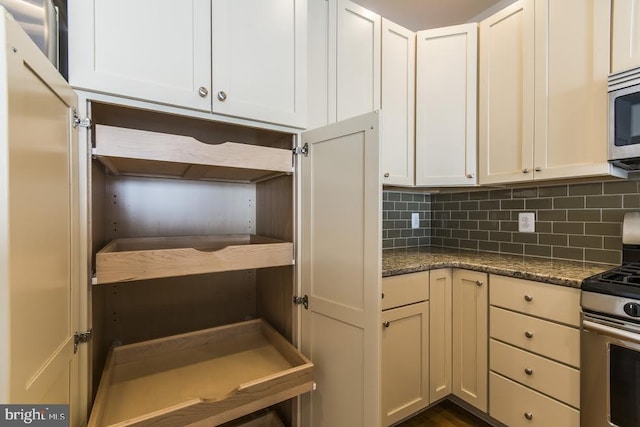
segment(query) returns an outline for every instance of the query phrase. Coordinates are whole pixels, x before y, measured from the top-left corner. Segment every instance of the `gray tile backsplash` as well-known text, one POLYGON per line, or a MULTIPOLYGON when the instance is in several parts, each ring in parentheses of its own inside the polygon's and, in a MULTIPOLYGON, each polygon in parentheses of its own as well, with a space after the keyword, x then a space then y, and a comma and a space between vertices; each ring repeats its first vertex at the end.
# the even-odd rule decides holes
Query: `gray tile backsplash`
POLYGON ((621 238, 623 214, 627 211, 640 210, 640 180, 628 180, 613 182, 597 182, 536 187, 425 194, 394 191, 383 191, 383 248, 399 248, 427 245, 556 258, 612 264, 619 264, 621 260, 621 238), (535 212, 535 233, 518 233, 518 216, 519 212, 535 212), (420 212, 421 226, 419 230, 410 230, 410 212, 420 212))

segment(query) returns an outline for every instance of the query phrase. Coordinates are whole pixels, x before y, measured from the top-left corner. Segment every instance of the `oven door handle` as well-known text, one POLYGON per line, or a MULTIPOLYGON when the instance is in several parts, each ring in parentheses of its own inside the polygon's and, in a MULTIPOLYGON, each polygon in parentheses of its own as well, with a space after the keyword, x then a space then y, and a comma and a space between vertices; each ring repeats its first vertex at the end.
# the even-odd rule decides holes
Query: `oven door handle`
POLYGON ((583 328, 587 330, 605 335, 614 338, 629 342, 632 342, 636 344, 640 344, 640 334, 631 332, 617 328, 609 326, 583 319, 583 328))

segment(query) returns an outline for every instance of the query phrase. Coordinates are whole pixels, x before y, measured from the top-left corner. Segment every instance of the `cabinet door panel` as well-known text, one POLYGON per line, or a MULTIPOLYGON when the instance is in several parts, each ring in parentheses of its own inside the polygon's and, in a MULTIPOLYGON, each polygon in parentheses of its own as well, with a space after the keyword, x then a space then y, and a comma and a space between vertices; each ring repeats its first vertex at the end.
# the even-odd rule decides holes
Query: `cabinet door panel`
POLYGON ((316 376, 317 390, 303 398, 301 424, 307 426, 380 426, 380 389, 381 243, 381 185, 379 171, 379 116, 375 112, 302 134, 302 142, 309 145, 309 155, 301 159, 300 169, 302 174, 301 197, 302 220, 300 265, 301 291, 308 296, 308 310, 301 309, 301 348, 317 367, 316 376), (349 209, 336 209, 343 205, 349 209))
POLYGON ((213 84, 212 90, 213 112, 281 124, 304 127, 306 123, 306 48, 306 9, 299 0, 273 0, 269 1, 243 0, 213 0, 212 7, 213 84))
POLYGON ((472 271, 454 270, 453 277, 453 393, 459 397, 482 411, 487 411, 488 339, 488 287, 486 274, 472 271))
POLYGON ((348 0, 337 0, 338 6, 337 10, 336 41, 337 45, 336 60, 336 78, 335 82, 336 106, 335 114, 330 114, 334 121, 338 121, 380 109, 380 62, 381 20, 380 16, 348 0))
POLYGON ((78 295, 79 289, 78 183, 77 132, 72 129, 73 111, 77 106, 77 96, 15 21, 9 21, 4 14, 0 18, 1 56, 0 79, 7 90, 0 91, 2 134, 0 138, 0 219, 0 348, 0 400, 4 403, 65 403, 71 405, 72 426, 83 424, 84 420, 76 419, 82 402, 78 386, 79 356, 74 356, 74 335, 78 322, 80 299, 78 295))
POLYGON ((477 122, 476 118, 477 104, 477 23, 417 32, 416 131, 416 185, 448 185, 475 184, 477 172, 477 122))
POLYGON ((612 50, 611 61, 611 72, 616 73, 640 66, 640 0, 611 0, 612 8, 612 19, 611 46, 612 50))
POLYGON ((609 172, 610 167, 607 161, 607 126, 608 108, 607 81, 609 65, 609 26, 610 7, 608 0, 574 0, 558 1, 544 0, 535 2, 536 25, 535 116, 535 179, 547 179, 595 175, 609 172))
POLYGON ((452 273, 450 269, 430 270, 429 284, 430 288, 430 331, 429 335, 430 343, 429 363, 430 381, 429 398, 432 403, 452 393, 452 273))
POLYGON ((384 324, 382 334, 382 411, 383 425, 390 425, 426 407, 429 403, 428 389, 429 377, 429 356, 428 352, 429 344, 429 302, 424 302, 384 311, 381 317, 384 324))
POLYGON ((534 86, 534 13, 532 0, 521 0, 481 22, 480 26, 479 143, 479 183, 484 184, 533 180, 532 168, 533 164, 534 86))
POLYGON ((211 8, 209 0, 191 0, 178 3, 171 0, 142 0, 133 2, 125 0, 69 0, 69 80, 74 87, 172 105, 207 111, 211 110, 211 94, 204 97, 199 96, 199 88, 203 87, 211 91, 211 8))
POLYGON ((381 101, 383 110, 382 164, 383 184, 402 185, 414 185, 414 148, 415 88, 415 33, 383 18, 382 23, 382 97, 381 101))

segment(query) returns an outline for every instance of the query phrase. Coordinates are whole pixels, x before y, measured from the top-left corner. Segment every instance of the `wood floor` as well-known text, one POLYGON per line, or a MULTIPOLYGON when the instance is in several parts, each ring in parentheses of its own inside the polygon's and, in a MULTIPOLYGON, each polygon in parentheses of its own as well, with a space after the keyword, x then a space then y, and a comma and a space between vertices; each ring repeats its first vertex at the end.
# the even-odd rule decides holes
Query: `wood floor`
POLYGON ((450 401, 446 400, 441 403, 396 426, 398 427, 491 427, 489 424, 462 409, 450 401))

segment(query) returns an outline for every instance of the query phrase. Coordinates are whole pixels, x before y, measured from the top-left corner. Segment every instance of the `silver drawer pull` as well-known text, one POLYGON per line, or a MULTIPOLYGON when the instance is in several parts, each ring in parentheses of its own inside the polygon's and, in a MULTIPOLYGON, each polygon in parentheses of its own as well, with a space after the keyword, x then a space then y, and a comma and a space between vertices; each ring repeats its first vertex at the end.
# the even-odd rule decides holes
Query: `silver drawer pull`
POLYGON ((530 368, 525 368, 524 370, 525 374, 531 376, 533 374, 533 370, 530 368))
POLYGON ((222 102, 224 102, 227 98, 227 94, 223 91, 219 91, 217 95, 217 99, 222 102))
POLYGON ((533 298, 532 296, 527 294, 527 295, 524 296, 525 301, 530 302, 534 299, 533 298))
POLYGON ((524 416, 527 420, 532 420, 533 418, 533 414, 530 412, 526 412, 525 411, 524 416))
POLYGON ((201 97, 205 98, 208 94, 208 91, 206 87, 203 86, 199 88, 198 92, 200 96, 201 97))
POLYGON ((471 179, 472 179, 476 176, 472 173, 468 173, 467 175, 466 173, 466 178, 471 179))
POLYGON ((525 334, 526 338, 530 338, 529 339, 533 338, 533 333, 529 331, 526 331, 525 334))
POLYGON ((389 321, 385 321, 384 323, 383 321, 383 325, 386 329, 387 328, 390 326, 390 322, 389 321))
POLYGON ((386 178, 390 177, 390 173, 386 172, 388 173, 384 173, 384 177, 386 178))

